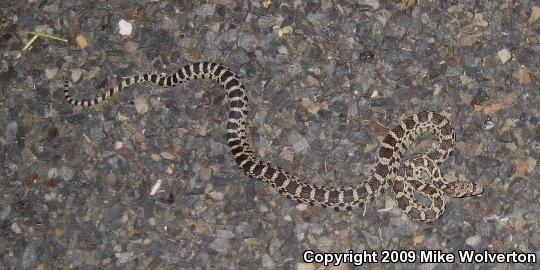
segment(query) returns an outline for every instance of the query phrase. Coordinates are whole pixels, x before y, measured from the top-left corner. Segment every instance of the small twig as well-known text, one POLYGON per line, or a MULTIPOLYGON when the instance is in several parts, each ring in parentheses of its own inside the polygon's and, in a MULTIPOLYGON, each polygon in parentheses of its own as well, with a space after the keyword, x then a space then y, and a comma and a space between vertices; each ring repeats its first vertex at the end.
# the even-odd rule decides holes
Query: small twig
POLYGON ((152 196, 156 194, 156 193, 159 189, 161 185, 162 181, 161 179, 158 179, 152 188, 150 194, 152 196))
POLYGON ((39 36, 37 35, 33 36, 32 38, 23 48, 17 55, 16 58, 20 58, 22 54, 22 52, 26 51, 33 43, 39 36))
POLYGON ((33 36, 31 40, 25 45, 21 51, 24 51, 28 49, 39 36, 38 35, 34 35, 36 36, 33 36))
POLYGON ((63 38, 47 34, 43 33, 35 32, 25 32, 28 34, 39 36, 40 36, 56 40, 64 42, 67 42, 68 40, 63 38))
POLYGON ((91 143, 92 143, 91 139, 84 133, 83 132, 82 136, 85 140, 86 142, 90 144, 91 143))
POLYGON ((16 57, 17 59, 21 57, 22 53, 30 48, 32 44, 36 41, 38 37, 43 37, 52 39, 60 41, 67 42, 68 40, 63 38, 50 35, 42 33, 34 32, 25 32, 28 34, 34 35, 33 36, 30 40, 17 55, 16 57))

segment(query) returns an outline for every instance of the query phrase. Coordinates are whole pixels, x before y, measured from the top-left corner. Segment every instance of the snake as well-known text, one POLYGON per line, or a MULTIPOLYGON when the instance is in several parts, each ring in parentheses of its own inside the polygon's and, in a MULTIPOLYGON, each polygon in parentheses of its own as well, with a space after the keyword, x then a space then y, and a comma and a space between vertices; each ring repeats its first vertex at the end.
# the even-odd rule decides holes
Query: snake
POLYGON ((122 78, 111 88, 102 90, 91 99, 75 99, 69 92, 70 82, 66 79, 64 83, 64 99, 74 106, 90 107, 95 106, 131 85, 147 81, 162 87, 172 87, 191 80, 202 79, 209 79, 221 85, 225 90, 229 108, 225 137, 236 165, 248 176, 259 180, 271 186, 274 190, 288 198, 307 205, 315 205, 340 211, 349 211, 366 206, 366 204, 382 194, 386 189, 390 189, 397 202, 397 206, 413 220, 427 222, 437 220, 445 210, 446 200, 445 195, 456 197, 474 196, 483 192, 483 186, 469 181, 447 181, 442 177, 439 166, 448 159, 454 149, 455 133, 448 119, 439 113, 431 111, 421 111, 404 118, 384 136, 378 149, 375 161, 367 179, 354 186, 315 185, 301 180, 282 168, 258 158, 248 140, 248 118, 249 108, 247 92, 239 77, 231 70, 223 65, 213 62, 196 62, 182 67, 170 75, 151 73, 140 73, 136 75, 122 78), (422 154, 417 154, 406 160, 403 158, 406 151, 419 136, 430 130, 436 137, 435 145, 422 154), (424 203, 418 199, 419 194, 430 202, 424 203))

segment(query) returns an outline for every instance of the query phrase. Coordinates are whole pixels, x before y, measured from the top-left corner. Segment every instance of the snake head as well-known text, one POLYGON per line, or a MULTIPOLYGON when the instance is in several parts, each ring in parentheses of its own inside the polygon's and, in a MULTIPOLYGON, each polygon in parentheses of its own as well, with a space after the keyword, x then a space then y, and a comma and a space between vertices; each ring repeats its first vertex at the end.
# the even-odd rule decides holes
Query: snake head
POLYGON ((446 188, 445 187, 445 192, 449 194, 453 197, 458 197, 475 196, 480 194, 483 193, 484 188, 482 184, 478 183, 478 184, 473 183, 469 181, 456 181, 448 184, 446 188))

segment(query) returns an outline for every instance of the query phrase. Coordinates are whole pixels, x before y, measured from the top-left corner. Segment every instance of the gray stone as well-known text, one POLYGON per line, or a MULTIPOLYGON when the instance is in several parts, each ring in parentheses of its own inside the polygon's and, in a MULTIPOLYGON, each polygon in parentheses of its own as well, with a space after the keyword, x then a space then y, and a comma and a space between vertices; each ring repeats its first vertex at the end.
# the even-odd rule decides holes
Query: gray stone
POLYGON ((35 266, 37 257, 36 251, 36 247, 33 243, 29 242, 24 249, 22 256, 22 265, 21 263, 22 268, 27 269, 32 268, 35 266))
POLYGON ((204 4, 200 6, 199 6, 196 12, 197 15, 200 16, 210 16, 215 14, 215 8, 216 8, 215 4, 204 4))
POLYGON ((219 253, 226 254, 229 250, 231 248, 230 244, 230 240, 224 238, 218 237, 214 239, 214 241, 208 246, 212 249, 218 252, 219 253))
POLYGON ((248 51, 252 52, 255 48, 257 44, 258 40, 257 39, 253 34, 241 33, 238 36, 238 44, 239 46, 247 51, 248 51))

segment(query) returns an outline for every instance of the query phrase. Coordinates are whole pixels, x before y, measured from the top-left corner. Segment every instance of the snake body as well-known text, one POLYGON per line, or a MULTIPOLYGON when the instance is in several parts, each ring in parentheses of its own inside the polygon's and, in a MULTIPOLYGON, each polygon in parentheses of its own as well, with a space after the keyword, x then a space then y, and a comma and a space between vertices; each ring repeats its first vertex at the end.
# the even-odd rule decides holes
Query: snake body
POLYGON ((170 76, 163 76, 153 73, 146 73, 124 78, 115 86, 90 99, 74 99, 68 91, 69 82, 66 81, 64 92, 65 100, 74 105, 88 107, 97 105, 130 85, 142 82, 150 82, 163 87, 171 87, 193 79, 210 79, 220 84, 225 89, 230 109, 226 126, 226 138, 235 162, 245 174, 268 184, 278 192, 300 203, 312 205, 319 205, 325 208, 332 208, 337 211, 351 210, 363 206, 390 186, 400 208, 413 219, 426 222, 438 219, 445 209, 445 193, 455 197, 476 195, 482 192, 482 186, 466 181, 447 182, 442 177, 438 166, 446 160, 453 151, 454 143, 454 132, 448 120, 437 112, 422 111, 405 118, 389 131, 382 141, 371 174, 368 179, 356 186, 336 186, 316 185, 303 182, 283 169, 259 159, 255 154, 247 139, 248 114, 249 110, 246 89, 234 72, 220 64, 211 62, 198 62, 183 67, 170 76), (437 145, 422 155, 417 155, 407 161, 402 161, 403 155, 418 136, 429 130, 437 136, 437 145), (421 193, 432 201, 430 206, 424 206, 415 197, 415 192, 421 193), (432 179, 431 184, 421 179, 421 172, 428 173, 432 179))

